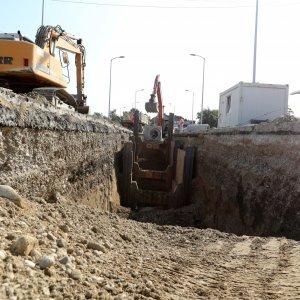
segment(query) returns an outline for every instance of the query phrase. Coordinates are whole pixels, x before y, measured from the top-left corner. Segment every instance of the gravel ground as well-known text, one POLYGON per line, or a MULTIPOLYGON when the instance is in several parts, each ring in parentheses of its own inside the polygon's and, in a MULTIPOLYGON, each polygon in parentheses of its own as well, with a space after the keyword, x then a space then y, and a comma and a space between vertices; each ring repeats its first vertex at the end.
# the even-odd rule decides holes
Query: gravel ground
POLYGON ((0 276, 1 280, 0 299, 179 299, 300 299, 300 243, 286 238, 265 238, 233 235, 214 230, 155 224, 126 219, 126 213, 114 214, 88 207, 65 202, 49 203, 40 198, 26 200, 26 208, 20 208, 7 199, 0 198, 0 276))

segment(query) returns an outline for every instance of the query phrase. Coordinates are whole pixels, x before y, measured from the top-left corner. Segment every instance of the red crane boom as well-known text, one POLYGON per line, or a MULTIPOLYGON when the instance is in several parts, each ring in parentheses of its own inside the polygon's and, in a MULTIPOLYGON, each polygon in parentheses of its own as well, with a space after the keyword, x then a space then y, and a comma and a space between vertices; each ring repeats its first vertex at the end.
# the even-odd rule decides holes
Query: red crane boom
POLYGON ((145 110, 148 112, 153 113, 158 112, 157 126, 163 126, 163 106, 161 88, 160 75, 156 75, 154 83, 153 91, 151 95, 150 94, 150 99, 149 101, 145 103, 145 110), (157 94, 157 98, 158 102, 157 102, 156 101, 155 100, 157 94), (157 105, 157 104, 158 103, 158 104, 158 108, 157 105))

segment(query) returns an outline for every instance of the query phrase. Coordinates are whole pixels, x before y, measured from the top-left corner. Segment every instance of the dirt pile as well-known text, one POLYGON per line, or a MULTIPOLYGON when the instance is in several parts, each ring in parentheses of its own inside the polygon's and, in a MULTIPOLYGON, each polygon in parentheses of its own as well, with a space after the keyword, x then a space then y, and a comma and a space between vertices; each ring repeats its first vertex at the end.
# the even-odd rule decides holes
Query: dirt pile
POLYGON ((295 299, 300 297, 300 243, 282 238, 263 238, 243 236, 241 237, 208 229, 204 230, 189 227, 169 226, 162 226, 149 223, 141 223, 90 207, 81 205, 72 205, 64 202, 48 203, 41 198, 27 200, 25 209, 20 208, 7 199, 0 198, 0 277, 1 282, 0 299, 206 299, 210 298, 225 299, 237 298, 242 299, 295 299))

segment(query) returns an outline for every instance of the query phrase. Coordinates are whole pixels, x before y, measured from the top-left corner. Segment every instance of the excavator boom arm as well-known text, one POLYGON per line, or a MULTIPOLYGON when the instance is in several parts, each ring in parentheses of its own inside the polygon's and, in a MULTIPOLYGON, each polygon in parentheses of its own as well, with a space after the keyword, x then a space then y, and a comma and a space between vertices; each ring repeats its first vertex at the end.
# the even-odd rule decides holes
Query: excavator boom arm
POLYGON ((151 93, 150 98, 150 100, 149 101, 145 103, 145 108, 147 112, 158 112, 158 116, 157 125, 159 126, 163 126, 163 105, 162 96, 160 79, 160 75, 157 75, 155 78, 152 95, 151 93), (155 100, 157 94, 158 106, 158 110, 157 107, 157 103, 155 100))
POLYGON ((161 84, 159 80, 158 84, 157 91, 158 107, 159 105, 158 114, 158 124, 156 125, 160 126, 163 126, 163 107, 161 88, 161 84))
POLYGON ((75 54, 76 75, 77 81, 77 102, 79 107, 84 107, 86 104, 86 97, 83 92, 84 88, 84 79, 85 57, 85 49, 82 44, 82 40, 78 39, 71 35, 67 33, 59 26, 54 27, 50 26, 42 26, 37 30, 36 40, 36 44, 54 56, 54 53, 56 48, 70 53, 75 54))

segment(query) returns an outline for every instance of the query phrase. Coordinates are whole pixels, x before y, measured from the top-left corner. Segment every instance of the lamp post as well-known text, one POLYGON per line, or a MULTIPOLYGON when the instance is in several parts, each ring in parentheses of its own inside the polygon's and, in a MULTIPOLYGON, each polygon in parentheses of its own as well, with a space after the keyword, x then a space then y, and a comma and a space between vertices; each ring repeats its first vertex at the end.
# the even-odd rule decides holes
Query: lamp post
POLYGON ((255 83, 256 79, 256 60, 257 44, 257 35, 258 19, 258 4, 259 6, 258 0, 256 0, 256 12, 255 25, 255 29, 254 44, 254 48, 253 65, 253 78, 252 82, 255 83))
POLYGON ((189 92, 193 93, 192 94, 192 125, 194 122, 194 117, 193 119, 194 113, 193 115, 194 109, 194 91, 188 90, 187 89, 184 91, 189 92))
POLYGON ((137 98, 137 93, 141 91, 144 91, 144 89, 140 89, 140 90, 135 91, 135 106, 134 107, 136 111, 136 106, 137 100, 136 102, 137 98))
POLYGON ((134 101, 136 102, 132 103, 132 109, 133 107, 136 111, 136 104, 140 104, 139 103, 138 101, 134 101))
POLYGON ((42 2, 42 24, 40 25, 44 25, 44 0, 42 2))
POLYGON ((115 59, 121 58, 125 58, 125 56, 117 56, 119 57, 115 57, 110 60, 110 74, 109 89, 109 97, 108 112, 108 119, 110 114, 110 110, 111 94, 111 86, 112 70, 112 61, 115 59))
POLYGON ((202 83, 202 94, 201 109, 200 124, 203 124, 203 108, 204 92, 204 82, 205 66, 205 58, 203 56, 195 54, 191 54, 189 55, 199 57, 203 59, 203 66, 202 83))

